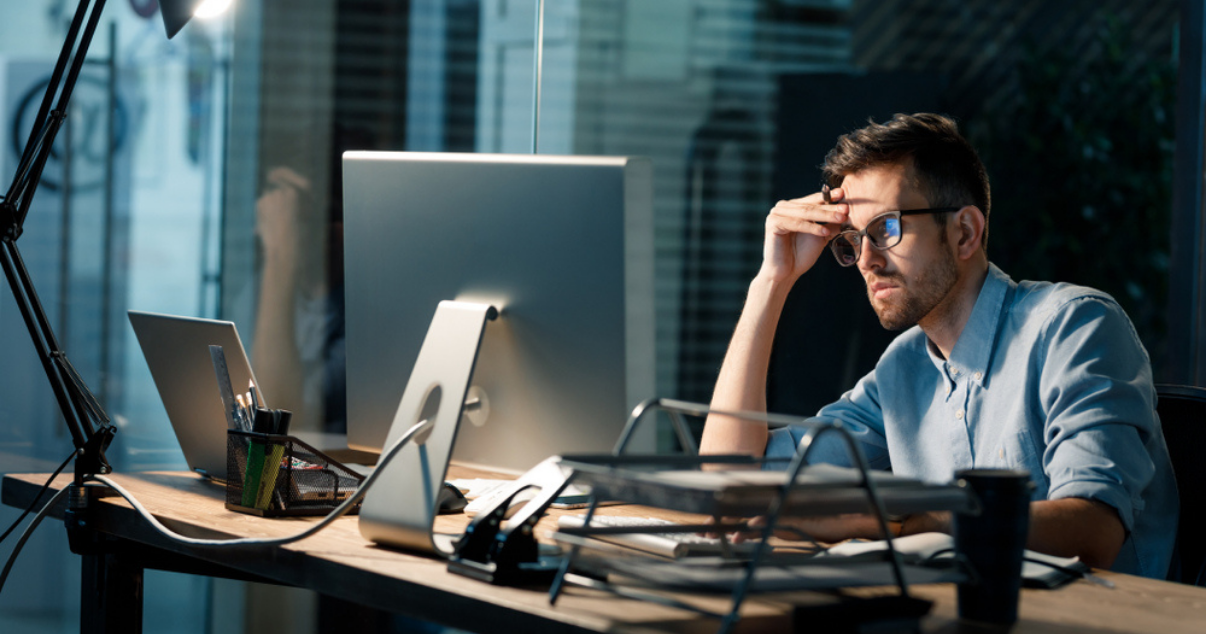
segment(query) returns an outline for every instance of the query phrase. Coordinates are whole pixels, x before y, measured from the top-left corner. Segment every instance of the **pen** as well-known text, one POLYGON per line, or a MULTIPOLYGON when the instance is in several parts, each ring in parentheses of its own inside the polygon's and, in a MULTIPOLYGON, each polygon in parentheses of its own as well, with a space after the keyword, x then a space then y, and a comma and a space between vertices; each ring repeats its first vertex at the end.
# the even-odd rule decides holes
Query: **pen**
POLYGON ((245 408, 243 404, 242 395, 235 395, 235 402, 236 416, 241 421, 245 414, 245 408))
POLYGON ((258 409, 262 407, 259 396, 258 391, 253 381, 249 381, 249 393, 252 405, 254 409, 258 409))
POLYGON ((244 423, 241 416, 241 410, 236 403, 231 402, 229 409, 229 416, 233 423, 234 427, 241 431, 246 431, 244 423))
MULTIPOLYGON (((821 192, 823 199, 824 204, 833 204, 829 186, 827 183, 822 185, 821 192)), ((821 222, 813 221, 823 226, 827 226, 830 224, 826 222, 821 222)))
POLYGON ((236 395, 235 398, 237 407, 236 416, 240 422, 240 426, 244 428, 247 431, 251 431, 251 417, 250 417, 242 395, 236 395))

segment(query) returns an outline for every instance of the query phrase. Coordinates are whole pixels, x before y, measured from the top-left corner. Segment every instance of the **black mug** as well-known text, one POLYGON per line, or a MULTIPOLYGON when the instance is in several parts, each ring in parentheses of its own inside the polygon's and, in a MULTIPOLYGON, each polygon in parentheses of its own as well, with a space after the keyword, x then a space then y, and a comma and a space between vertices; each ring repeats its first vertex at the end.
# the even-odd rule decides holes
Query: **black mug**
POLYGON ((970 489, 976 503, 973 512, 956 513, 954 517, 954 539, 956 552, 971 568, 968 580, 957 585, 958 613, 961 618, 989 623, 1010 624, 1016 622, 1024 550, 1028 533, 1030 499, 1033 488, 1029 473, 1023 470, 973 469, 956 472, 957 485, 970 489))

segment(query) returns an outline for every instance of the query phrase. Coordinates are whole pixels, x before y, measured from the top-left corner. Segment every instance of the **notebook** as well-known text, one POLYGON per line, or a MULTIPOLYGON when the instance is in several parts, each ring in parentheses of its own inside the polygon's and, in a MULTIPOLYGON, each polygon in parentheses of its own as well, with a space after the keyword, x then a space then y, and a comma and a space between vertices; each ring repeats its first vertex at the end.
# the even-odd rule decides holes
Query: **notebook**
MULTIPOLYGON (((227 457, 227 422, 209 350, 210 344, 223 346, 233 390, 237 393, 244 393, 254 376, 235 326, 233 322, 152 313, 130 310, 128 316, 189 469, 218 481, 225 481, 227 457)), ((261 389, 261 402, 266 406, 261 389)))

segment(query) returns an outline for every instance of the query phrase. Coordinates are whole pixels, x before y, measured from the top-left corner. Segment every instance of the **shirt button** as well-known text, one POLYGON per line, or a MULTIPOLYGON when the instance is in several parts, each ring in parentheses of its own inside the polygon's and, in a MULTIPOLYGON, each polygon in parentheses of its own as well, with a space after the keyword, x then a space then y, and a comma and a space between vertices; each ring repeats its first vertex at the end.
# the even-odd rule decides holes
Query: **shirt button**
POLYGON ((974 375, 974 380, 979 381, 982 379, 983 375, 981 372, 976 372, 974 375))
POLYGON ((964 410, 961 409, 956 412, 956 418, 959 420, 963 420, 964 416, 964 410))

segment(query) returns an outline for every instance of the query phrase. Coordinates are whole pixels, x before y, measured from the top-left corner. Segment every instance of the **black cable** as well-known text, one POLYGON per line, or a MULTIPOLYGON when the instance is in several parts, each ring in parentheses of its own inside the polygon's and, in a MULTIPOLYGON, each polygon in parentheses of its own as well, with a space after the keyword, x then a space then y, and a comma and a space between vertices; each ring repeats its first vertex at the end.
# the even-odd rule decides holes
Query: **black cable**
POLYGON ((29 506, 0 537, 0 544, 4 541, 36 506, 46 492, 53 481, 66 467, 77 454, 74 450, 50 477, 35 497, 29 506))
POLYGON ((1076 579, 1082 578, 1086 575, 1087 571, 1079 570, 1071 568, 1040 559, 1025 557, 1023 561, 1047 566, 1057 571, 1076 579))
POLYGON ((14 564, 28 539, 56 502, 70 491, 70 487, 65 487, 59 491, 41 508, 18 540, 0 573, 0 590, 1 592, 14 564))
POLYGON ((922 565, 926 565, 935 562, 939 556, 955 552, 955 548, 944 548, 935 551, 929 555, 919 563, 922 565))
MULTIPOLYGON (((1072 578, 1077 579, 1085 577, 1087 571, 1068 567, 1048 561, 1040 559, 1028 557, 1023 557, 1023 561, 1025 562, 1043 565, 1051 568, 1072 578)), ((921 563, 924 565, 937 561, 938 556, 956 552, 954 548, 946 548, 934 552, 921 563)))
MULTIPOLYGON (((345 514, 366 495, 369 489, 381 475, 390 462, 412 438, 430 427, 433 423, 426 419, 417 423, 407 430, 397 441, 381 454, 376 467, 351 495, 321 520, 301 532, 287 537, 269 538, 202 539, 189 537, 175 532, 163 524, 142 504, 130 493, 116 482, 103 475, 91 475, 86 486, 97 486, 91 482, 99 482, 120 494, 144 519, 152 528, 173 541, 194 546, 211 547, 242 547, 246 546, 283 545, 304 539, 320 531, 345 514)), ((4 578, 0 577, 0 588, 4 578)))

